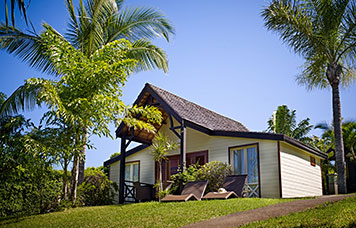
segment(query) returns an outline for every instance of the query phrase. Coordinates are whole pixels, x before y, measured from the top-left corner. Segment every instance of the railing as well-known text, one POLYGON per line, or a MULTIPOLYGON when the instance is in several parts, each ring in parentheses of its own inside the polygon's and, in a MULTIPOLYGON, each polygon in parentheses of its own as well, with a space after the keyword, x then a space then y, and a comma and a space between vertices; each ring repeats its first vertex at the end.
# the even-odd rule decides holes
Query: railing
POLYGON ((124 186, 124 196, 125 202, 131 202, 148 201, 153 200, 155 197, 154 189, 152 184, 142 183, 130 181, 125 181, 124 186), (135 188, 137 187, 138 189, 135 188))
POLYGON ((259 184, 257 183, 246 183, 244 187, 245 198, 246 197, 250 198, 255 197, 259 197, 259 184))
POLYGON ((124 186, 124 196, 125 202, 136 202, 136 190, 134 184, 134 182, 130 181, 125 181, 124 186))

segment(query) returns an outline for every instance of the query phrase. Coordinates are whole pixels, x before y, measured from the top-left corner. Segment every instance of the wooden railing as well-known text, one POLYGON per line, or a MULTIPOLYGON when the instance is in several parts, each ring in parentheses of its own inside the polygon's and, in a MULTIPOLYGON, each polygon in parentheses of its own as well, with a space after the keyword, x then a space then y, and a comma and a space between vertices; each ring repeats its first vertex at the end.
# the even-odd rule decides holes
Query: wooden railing
POLYGON ((136 191, 134 186, 134 182, 130 181, 125 181, 124 186, 124 196, 125 202, 136 202, 136 191))
POLYGON ((124 186, 124 196, 125 202, 138 202, 144 200, 149 201, 147 200, 152 200, 155 198, 154 193, 153 186, 154 185, 145 183, 139 182, 141 183, 129 181, 125 181, 124 186), (140 189, 136 189, 135 185, 136 183, 136 186, 140 189))
POLYGON ((245 198, 246 197, 250 198, 253 197, 259 197, 259 184, 257 183, 246 183, 244 187, 245 198))

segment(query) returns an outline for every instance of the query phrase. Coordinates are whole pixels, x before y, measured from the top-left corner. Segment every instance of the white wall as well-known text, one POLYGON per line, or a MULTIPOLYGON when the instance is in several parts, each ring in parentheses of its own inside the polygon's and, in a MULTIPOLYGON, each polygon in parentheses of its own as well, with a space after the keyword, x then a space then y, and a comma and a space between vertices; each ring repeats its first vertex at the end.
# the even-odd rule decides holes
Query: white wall
POLYGON ((312 166, 310 163, 310 154, 298 148, 283 142, 281 142, 280 152, 281 166, 282 198, 295 197, 318 196, 322 195, 322 184, 320 162, 320 158, 312 155, 316 161, 316 166, 312 166))

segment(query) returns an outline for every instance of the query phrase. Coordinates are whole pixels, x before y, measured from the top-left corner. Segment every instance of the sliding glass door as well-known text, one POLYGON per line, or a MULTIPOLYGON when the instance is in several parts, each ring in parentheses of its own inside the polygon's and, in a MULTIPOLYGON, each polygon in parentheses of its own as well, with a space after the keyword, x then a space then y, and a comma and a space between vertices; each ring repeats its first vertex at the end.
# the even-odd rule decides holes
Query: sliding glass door
POLYGON ((259 170, 258 161, 258 156, 257 145, 252 145, 250 146, 246 146, 231 148, 230 151, 230 158, 233 169, 235 175, 244 174, 248 174, 247 186, 246 184, 247 197, 259 197, 259 175, 258 168, 259 170))

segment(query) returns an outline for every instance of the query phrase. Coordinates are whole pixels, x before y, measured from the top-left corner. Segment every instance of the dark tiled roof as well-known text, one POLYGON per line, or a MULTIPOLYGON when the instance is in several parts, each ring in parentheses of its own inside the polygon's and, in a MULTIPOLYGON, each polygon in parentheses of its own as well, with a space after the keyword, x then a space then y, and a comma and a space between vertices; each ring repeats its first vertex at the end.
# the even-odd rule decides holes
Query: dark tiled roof
POLYGON ((176 113, 183 119, 191 122, 206 128, 213 131, 232 131, 247 132, 249 131, 244 125, 239 122, 226 117, 205 108, 187 100, 180 97, 174 94, 160 88, 147 83, 147 85, 151 87, 176 113))

